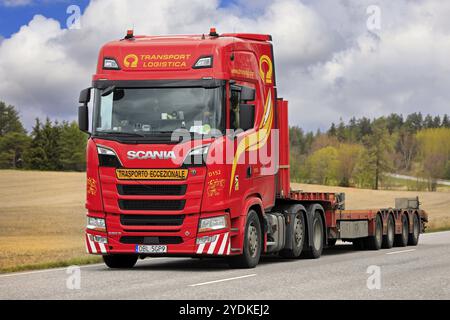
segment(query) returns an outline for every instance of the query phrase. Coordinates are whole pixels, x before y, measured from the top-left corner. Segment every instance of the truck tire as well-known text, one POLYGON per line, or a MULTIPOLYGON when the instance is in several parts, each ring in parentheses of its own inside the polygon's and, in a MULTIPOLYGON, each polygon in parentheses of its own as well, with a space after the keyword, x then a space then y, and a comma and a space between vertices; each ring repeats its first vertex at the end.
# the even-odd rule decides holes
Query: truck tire
POLYGON ((261 229, 261 225, 257 214, 255 210, 250 210, 247 216, 244 238, 243 254, 236 256, 230 257, 228 263, 233 268, 254 268, 258 264, 261 254, 263 241, 261 229))
POLYGON ((103 260, 106 265, 110 268, 118 268, 127 269, 131 268, 136 264, 138 257, 137 255, 119 254, 115 255, 103 255, 103 260))
POLYGON ((304 246, 305 240, 305 221, 304 217, 303 212, 300 211, 296 213, 294 220, 294 233, 292 239, 291 249, 284 249, 280 251, 279 255, 285 258, 298 258, 301 254, 304 246))
POLYGON ((373 236, 369 236, 366 240, 365 242, 366 246, 369 250, 378 250, 381 248, 382 244, 383 233, 382 228, 382 223, 381 216, 377 215, 375 223, 375 233, 373 236))
POLYGON ((388 249, 392 248, 394 244, 395 230, 395 223, 394 219, 392 215, 389 215, 387 223, 387 230, 386 235, 383 236, 383 240, 382 247, 386 249, 388 249))
POLYGON ((398 247, 403 247, 407 246, 408 242, 409 232, 409 227, 408 220, 405 214, 402 214, 401 220, 402 222, 402 230, 401 234, 397 235, 395 235, 395 238, 394 245, 398 247))
POLYGON ((413 216, 413 226, 412 231, 409 235, 408 241, 408 245, 415 246, 418 244, 420 233, 420 222, 418 217, 415 213, 413 216))
POLYGON ((319 211, 315 211, 312 224, 312 230, 309 230, 309 232, 312 232, 312 238, 313 240, 310 247, 306 250, 305 255, 307 258, 314 259, 320 258, 323 250, 324 238, 324 233, 323 222, 322 217, 319 211))

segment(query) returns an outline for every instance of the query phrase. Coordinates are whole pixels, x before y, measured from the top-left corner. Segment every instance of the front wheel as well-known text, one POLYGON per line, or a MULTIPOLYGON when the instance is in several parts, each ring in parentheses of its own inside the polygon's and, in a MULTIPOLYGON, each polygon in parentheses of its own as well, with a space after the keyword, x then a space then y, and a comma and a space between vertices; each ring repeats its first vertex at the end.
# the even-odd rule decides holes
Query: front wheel
POLYGON ((138 257, 137 255, 119 254, 115 255, 103 255, 103 260, 106 265, 110 268, 114 268, 127 269, 131 268, 136 264, 138 257))
POLYGON ((255 210, 250 210, 247 216, 247 219, 244 237, 243 253, 238 256, 233 256, 229 258, 229 265, 234 268, 254 268, 258 264, 260 257, 262 249, 263 237, 262 239, 261 225, 257 214, 255 210))

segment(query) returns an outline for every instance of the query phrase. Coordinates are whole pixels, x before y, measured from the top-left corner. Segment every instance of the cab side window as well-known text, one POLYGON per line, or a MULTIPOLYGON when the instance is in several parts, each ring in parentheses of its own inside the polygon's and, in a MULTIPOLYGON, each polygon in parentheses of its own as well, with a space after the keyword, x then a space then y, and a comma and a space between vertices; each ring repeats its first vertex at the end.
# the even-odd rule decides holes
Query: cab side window
POLYGON ((240 100, 241 102, 240 95, 240 91, 237 90, 232 88, 230 96, 230 129, 235 130, 239 129, 240 127, 240 119, 239 115, 240 109, 240 100))

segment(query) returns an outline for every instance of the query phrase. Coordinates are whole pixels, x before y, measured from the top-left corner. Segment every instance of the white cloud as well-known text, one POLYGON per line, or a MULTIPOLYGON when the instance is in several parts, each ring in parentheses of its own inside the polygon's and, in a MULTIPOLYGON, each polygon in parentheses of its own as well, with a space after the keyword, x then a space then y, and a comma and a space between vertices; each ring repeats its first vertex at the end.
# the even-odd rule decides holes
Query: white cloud
POLYGON ((90 83, 100 46, 107 41, 122 37, 126 29, 132 26, 140 34, 197 33, 207 32, 210 26, 216 26, 220 32, 254 32, 273 34, 279 92, 284 97, 290 100, 291 122, 313 130, 320 126, 324 128, 341 117, 347 119, 352 116, 373 116, 396 112, 407 113, 417 111, 436 113, 448 112, 450 77, 448 58, 450 54, 450 24, 447 18, 450 12, 450 5, 437 0, 423 1, 379 1, 382 14, 382 29, 376 36, 366 30, 366 7, 374 1, 364 0, 331 1, 323 0, 285 0, 257 2, 237 1, 230 7, 220 7, 219 2, 198 0, 186 1, 172 0, 157 2, 137 0, 132 3, 118 0, 94 0, 86 9, 81 21, 81 30, 69 30, 62 28, 57 21, 37 15, 16 34, 0 43, 0 98, 18 107, 28 127, 36 116, 69 119, 75 118, 78 91, 90 83))

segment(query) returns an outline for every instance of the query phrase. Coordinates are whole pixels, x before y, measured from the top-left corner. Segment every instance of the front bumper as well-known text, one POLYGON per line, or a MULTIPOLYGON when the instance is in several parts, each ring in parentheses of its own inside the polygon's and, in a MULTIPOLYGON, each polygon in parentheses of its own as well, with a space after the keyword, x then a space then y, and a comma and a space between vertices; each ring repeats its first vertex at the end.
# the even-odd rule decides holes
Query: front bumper
MULTIPOLYGON (((183 238, 182 243, 174 244, 167 244, 167 252, 163 254, 156 254, 160 256, 225 256, 230 255, 231 242, 230 239, 230 232, 226 228, 218 231, 205 234, 199 234, 198 238, 208 237, 210 241, 198 245, 196 237, 188 238, 183 238)), ((121 242, 120 239, 114 236, 108 236, 104 233, 94 231, 90 230, 86 230, 85 241, 86 239, 86 251, 90 254, 98 254, 102 255, 109 254, 141 254, 136 251, 136 246, 147 244, 145 243, 140 243, 126 244, 121 242), (107 237, 107 244, 103 243, 97 242, 95 236, 107 237)))

